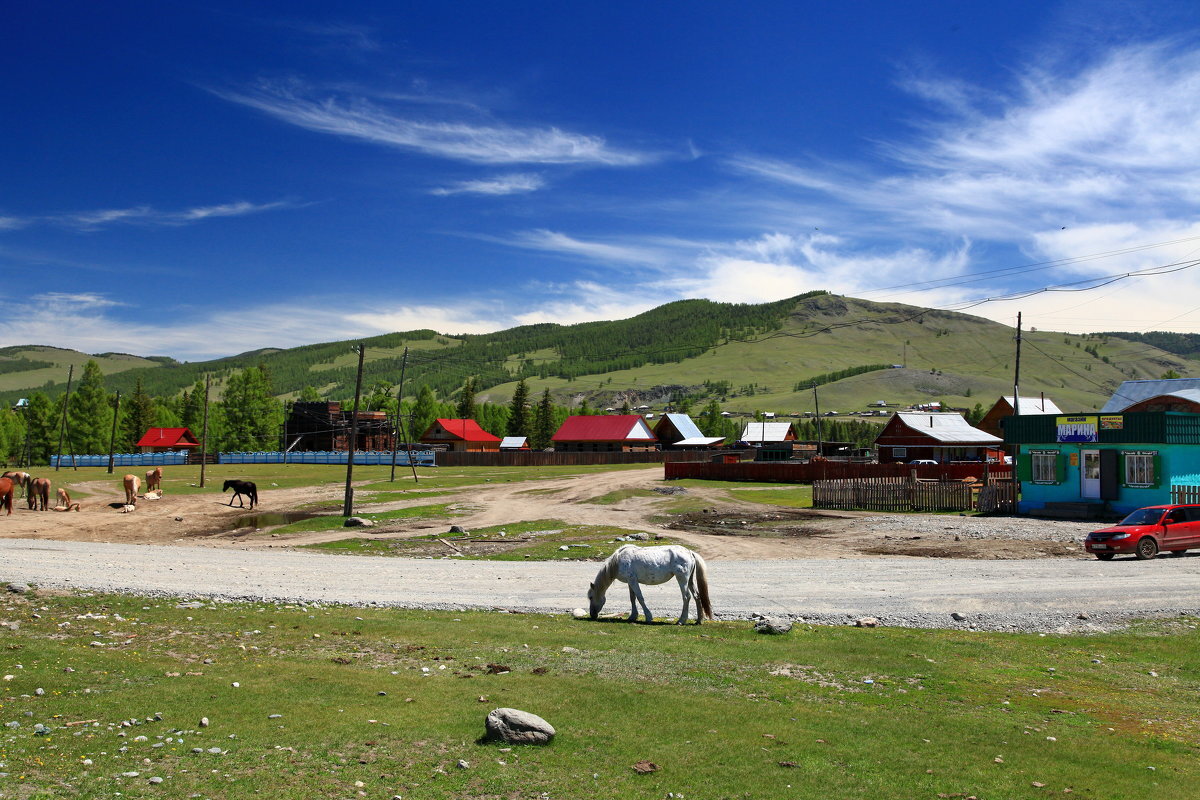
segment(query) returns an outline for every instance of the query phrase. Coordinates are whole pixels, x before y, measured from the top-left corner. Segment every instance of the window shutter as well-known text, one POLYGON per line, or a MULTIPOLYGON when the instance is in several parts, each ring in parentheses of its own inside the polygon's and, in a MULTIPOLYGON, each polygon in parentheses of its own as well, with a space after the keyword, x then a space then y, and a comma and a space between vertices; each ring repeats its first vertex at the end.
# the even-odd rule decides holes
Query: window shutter
POLYGON ((1066 481, 1067 464, 1069 456, 1064 451, 1060 451, 1055 458, 1055 465, 1056 481, 1059 485, 1066 481))
POLYGON ((1119 458, 1118 465, 1120 476, 1120 483, 1122 487, 1127 487, 1130 485, 1128 481, 1128 474, 1127 455, 1122 451, 1119 458))
POLYGON ((1032 481, 1032 455, 1025 453, 1019 453, 1016 458, 1015 473, 1016 481, 1021 482, 1028 483, 1032 481))
POLYGON ((1162 482, 1161 475, 1161 454, 1155 453, 1152 459, 1153 477, 1151 485, 1152 488, 1158 488, 1162 482))

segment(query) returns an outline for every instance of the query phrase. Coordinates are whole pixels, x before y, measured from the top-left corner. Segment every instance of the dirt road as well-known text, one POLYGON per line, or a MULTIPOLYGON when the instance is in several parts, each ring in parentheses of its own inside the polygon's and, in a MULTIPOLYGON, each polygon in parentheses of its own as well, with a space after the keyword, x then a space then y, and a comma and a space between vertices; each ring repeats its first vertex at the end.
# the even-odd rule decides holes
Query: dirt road
MULTIPOLYGON (((401 501, 373 503, 370 488, 358 491, 359 508, 376 512, 449 501, 460 515, 435 521, 391 521, 372 529, 371 538, 401 538, 446 531, 450 522, 471 529, 553 518, 569 525, 614 525, 628 530, 667 535, 698 550, 709 560, 829 558, 871 558, 901 555, 985 559, 1008 558, 1075 557, 1080 553, 1076 541, 1091 528, 1086 524, 1013 519, 986 519, 936 515, 893 515, 789 509, 752 503, 753 485, 734 496, 723 489, 688 488, 683 495, 664 496, 653 491, 676 488, 662 479, 661 466, 539 481, 488 483, 433 497, 417 493, 401 501), (682 498, 697 512, 680 513, 675 507, 682 498), (611 503, 614 492, 631 495, 611 503)), ((0 519, 0 537, 119 543, 274 549, 363 535, 357 529, 346 529, 272 537, 259 515, 324 505, 332 513, 341 512, 342 488, 334 485, 297 489, 260 488, 260 506, 253 512, 226 505, 230 496, 214 491, 200 494, 166 494, 160 501, 141 500, 130 515, 110 506, 122 502, 116 481, 93 481, 80 486, 89 493, 80 512, 31 512, 18 502, 14 515, 0 519)))

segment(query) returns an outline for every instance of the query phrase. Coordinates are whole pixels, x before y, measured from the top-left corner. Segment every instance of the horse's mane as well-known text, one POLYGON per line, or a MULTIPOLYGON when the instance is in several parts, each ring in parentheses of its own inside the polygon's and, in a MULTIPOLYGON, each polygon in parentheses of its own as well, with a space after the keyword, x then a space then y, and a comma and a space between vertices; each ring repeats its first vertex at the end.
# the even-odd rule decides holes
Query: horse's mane
POLYGON ((613 554, 609 556, 601 566, 595 577, 593 582, 597 590, 602 591, 606 590, 613 582, 616 578, 618 570, 618 556, 623 548, 631 545, 625 545, 621 548, 618 548, 613 554))

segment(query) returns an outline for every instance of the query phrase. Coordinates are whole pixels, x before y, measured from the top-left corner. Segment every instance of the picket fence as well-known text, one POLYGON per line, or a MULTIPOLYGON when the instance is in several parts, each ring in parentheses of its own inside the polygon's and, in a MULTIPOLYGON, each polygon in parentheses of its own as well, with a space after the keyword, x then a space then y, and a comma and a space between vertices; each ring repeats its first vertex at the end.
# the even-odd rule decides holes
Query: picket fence
POLYGON ((1172 485, 1170 491, 1172 504, 1200 504, 1200 486, 1190 485, 1172 485))
POLYGON ((939 482, 916 482, 895 476, 868 479, 817 481, 813 482, 813 507, 825 509, 887 511, 961 511, 976 510, 986 513, 1009 512, 1015 509, 1016 485, 1010 482, 996 482, 977 490, 969 483, 959 481, 939 482))

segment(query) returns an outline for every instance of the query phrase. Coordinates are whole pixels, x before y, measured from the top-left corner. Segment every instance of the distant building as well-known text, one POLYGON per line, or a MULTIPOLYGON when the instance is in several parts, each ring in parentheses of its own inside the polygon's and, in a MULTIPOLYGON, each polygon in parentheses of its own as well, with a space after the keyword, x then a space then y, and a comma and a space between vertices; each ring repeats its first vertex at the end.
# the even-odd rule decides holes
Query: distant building
POLYGON ((904 463, 916 460, 932 460, 937 462, 998 460, 1003 458, 1002 439, 971 426, 958 413, 913 413, 901 412, 893 415, 875 440, 879 463, 904 463))
POLYGON ((670 413, 662 416, 654 430, 655 436, 664 448, 679 448, 683 449, 716 447, 724 443, 724 437, 706 437, 688 414, 670 413))
MULTIPOLYGON (((285 424, 285 447, 290 451, 347 452, 354 414, 352 410, 343 409, 339 402, 326 401, 308 402, 299 401, 293 404, 285 424)), ((396 443, 394 427, 386 412, 362 410, 358 415, 358 427, 355 445, 358 451, 391 451, 396 443)))
POLYGON ((652 451, 658 449, 658 441, 644 419, 637 414, 604 416, 593 415, 581 416, 569 416, 552 438, 555 451, 574 452, 615 452, 652 451))
POLYGON ((1200 413, 1200 379, 1182 378, 1172 379, 1126 381, 1121 384, 1099 413, 1105 414, 1151 412, 1175 412, 1200 413))
POLYGON ((449 450, 470 452, 499 451, 501 444, 501 438, 484 431, 474 419, 446 419, 438 418, 420 438, 421 443, 432 445, 446 445, 449 450))
POLYGON ((198 448, 200 443, 188 428, 160 428, 156 427, 148 429, 135 445, 142 453, 167 452, 198 448))
POLYGON ((1055 403, 1042 395, 1037 397, 1020 396, 1019 403, 1014 403, 1014 396, 1003 396, 987 411, 976 427, 985 432, 1003 438, 1004 434, 1004 419, 1014 415, 1014 407, 1018 408, 1020 416, 1047 414, 1061 415, 1063 413, 1055 403))
POLYGON ((500 451, 530 451, 527 438, 522 436, 509 436, 502 438, 499 448, 500 451))
POLYGON ((800 445, 796 431, 791 422, 750 422, 745 425, 740 440, 756 448, 756 460, 765 461, 789 460, 798 453, 809 455, 812 451, 809 447, 800 445))

